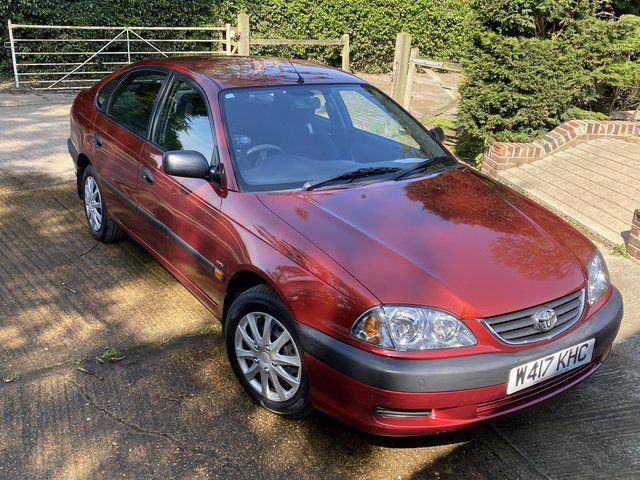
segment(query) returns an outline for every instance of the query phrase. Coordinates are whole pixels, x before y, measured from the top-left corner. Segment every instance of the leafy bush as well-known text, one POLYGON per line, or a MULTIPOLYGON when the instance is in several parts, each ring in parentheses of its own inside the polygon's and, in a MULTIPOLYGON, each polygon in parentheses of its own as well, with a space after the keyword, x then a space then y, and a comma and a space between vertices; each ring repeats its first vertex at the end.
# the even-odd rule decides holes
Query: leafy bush
POLYGON ((591 0, 470 0, 473 8, 471 47, 464 61, 466 78, 462 86, 459 125, 463 132, 488 144, 494 141, 531 141, 570 118, 574 118, 583 109, 608 111, 621 96, 625 88, 640 85, 640 18, 630 15, 606 21, 597 16, 591 0))
POLYGON ((578 107, 570 107, 562 118, 562 121, 568 121, 576 119, 591 120, 606 120, 610 117, 604 113, 587 110, 582 109, 578 107))

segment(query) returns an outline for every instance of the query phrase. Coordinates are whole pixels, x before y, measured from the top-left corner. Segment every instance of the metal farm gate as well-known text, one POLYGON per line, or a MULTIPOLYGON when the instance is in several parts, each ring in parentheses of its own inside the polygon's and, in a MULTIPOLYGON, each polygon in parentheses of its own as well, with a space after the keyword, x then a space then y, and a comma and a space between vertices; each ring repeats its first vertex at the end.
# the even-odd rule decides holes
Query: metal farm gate
POLYGON ((75 90, 88 87, 118 68, 144 58, 161 56, 166 57, 177 55, 232 55, 237 48, 235 34, 230 24, 218 27, 120 27, 98 26, 62 26, 13 24, 8 20, 9 41, 6 45, 11 51, 16 88, 29 88, 37 90, 75 90))

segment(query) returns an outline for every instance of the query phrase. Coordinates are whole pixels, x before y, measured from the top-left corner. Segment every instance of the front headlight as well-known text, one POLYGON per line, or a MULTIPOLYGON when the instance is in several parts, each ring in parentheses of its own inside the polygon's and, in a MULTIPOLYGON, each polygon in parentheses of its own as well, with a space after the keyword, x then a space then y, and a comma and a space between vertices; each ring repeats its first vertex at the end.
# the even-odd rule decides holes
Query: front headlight
POLYGON ((401 351, 443 349, 476 345, 477 341, 475 336, 465 324, 454 316, 443 311, 429 308, 397 305, 384 305, 367 311, 357 319, 352 328, 351 333, 355 338, 380 347, 401 351))
POLYGON ((608 270, 605 261, 600 252, 596 250, 589 264, 588 271, 588 298, 589 304, 592 304, 601 298, 608 289, 610 284, 610 279, 608 270))

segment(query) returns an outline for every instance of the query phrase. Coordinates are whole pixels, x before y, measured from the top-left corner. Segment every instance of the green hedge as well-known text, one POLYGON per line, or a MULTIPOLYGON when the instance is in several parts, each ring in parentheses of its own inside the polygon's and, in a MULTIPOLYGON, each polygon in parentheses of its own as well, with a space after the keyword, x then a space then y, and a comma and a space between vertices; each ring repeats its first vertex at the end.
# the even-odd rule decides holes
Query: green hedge
MULTIPOLYGON (((260 2, 245 0, 116 0, 106 1, 84 0, 11 0, 0 3, 0 18, 11 19, 15 22, 45 24, 131 26, 191 26, 235 24, 238 12, 245 11, 251 15, 252 36, 267 38, 338 38, 345 33, 350 34, 352 69, 373 72, 389 71, 393 57, 396 34, 403 30, 414 35, 414 46, 419 47, 424 55, 438 59, 457 61, 461 57, 467 43, 466 19, 469 14, 469 0, 264 0, 260 2)), ((267 53, 281 55, 307 56, 336 65, 340 65, 340 50, 336 47, 311 47, 304 49, 293 47, 252 48, 252 53, 267 53)), ((9 51, 3 48, 0 52, 0 69, 6 76, 10 71, 9 51)), ((2 23, 0 35, 7 42, 6 21, 2 23)))
POLYGON ((640 18, 633 15, 612 16, 602 15, 597 4, 590 0, 472 0, 470 49, 464 59, 465 79, 460 91, 462 97, 458 124, 463 134, 488 144, 494 141, 531 141, 565 121, 583 115, 584 110, 594 110, 607 113, 614 107, 629 108, 635 94, 634 88, 640 84, 640 18))

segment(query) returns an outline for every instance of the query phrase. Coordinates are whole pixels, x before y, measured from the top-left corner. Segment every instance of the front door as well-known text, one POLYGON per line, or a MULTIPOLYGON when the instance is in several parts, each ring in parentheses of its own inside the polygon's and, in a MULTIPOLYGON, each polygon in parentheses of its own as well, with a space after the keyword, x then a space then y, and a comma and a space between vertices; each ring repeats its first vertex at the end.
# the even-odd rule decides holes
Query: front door
POLYGON ((214 139, 211 119, 204 93, 185 78, 175 76, 169 86, 150 142, 142 150, 136 202, 148 219, 143 236, 152 248, 216 304, 223 300, 222 284, 215 277, 219 211, 221 203, 220 190, 208 179, 183 178, 166 175, 162 168, 162 156, 165 151, 184 150, 197 150, 211 162, 214 150, 214 139))

